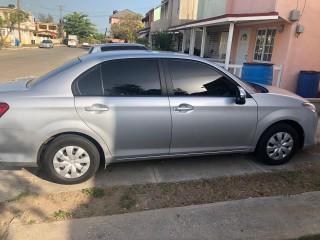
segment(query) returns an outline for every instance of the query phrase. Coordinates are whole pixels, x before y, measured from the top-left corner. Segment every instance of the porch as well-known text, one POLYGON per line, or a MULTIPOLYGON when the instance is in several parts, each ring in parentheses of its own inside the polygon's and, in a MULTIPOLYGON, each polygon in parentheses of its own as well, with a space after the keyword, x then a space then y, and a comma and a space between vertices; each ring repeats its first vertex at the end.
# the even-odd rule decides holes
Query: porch
POLYGON ((180 51, 183 53, 187 52, 191 55, 197 55, 218 64, 241 78, 243 63, 251 62, 274 63, 274 74, 273 85, 278 87, 280 86, 284 67, 283 66, 284 62, 272 59, 272 52, 275 44, 275 35, 283 21, 279 17, 277 13, 264 13, 260 14, 230 14, 209 19, 201 20, 170 28, 170 31, 180 31, 183 35, 180 51), (253 29, 259 29, 259 27, 265 25, 273 27, 267 28, 261 32, 261 37, 254 33, 253 29))

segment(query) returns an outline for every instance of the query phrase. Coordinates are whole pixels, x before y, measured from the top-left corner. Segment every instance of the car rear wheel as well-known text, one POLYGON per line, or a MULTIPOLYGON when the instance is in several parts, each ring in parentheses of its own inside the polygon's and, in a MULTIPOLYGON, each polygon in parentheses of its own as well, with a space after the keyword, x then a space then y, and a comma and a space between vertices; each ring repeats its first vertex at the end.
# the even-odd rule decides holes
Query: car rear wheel
POLYGON ((64 184, 75 184, 83 182, 87 180, 93 176, 96 172, 99 166, 100 156, 98 151, 94 144, 85 138, 75 135, 62 135, 53 140, 53 141, 48 147, 44 155, 43 163, 44 169, 52 180, 57 183, 64 184))
POLYGON ((270 127, 262 136, 259 141, 258 145, 257 145, 255 153, 258 159, 270 165, 278 165, 283 164, 289 161, 294 155, 299 145, 299 137, 297 132, 294 128, 289 125, 284 123, 280 123, 270 127))

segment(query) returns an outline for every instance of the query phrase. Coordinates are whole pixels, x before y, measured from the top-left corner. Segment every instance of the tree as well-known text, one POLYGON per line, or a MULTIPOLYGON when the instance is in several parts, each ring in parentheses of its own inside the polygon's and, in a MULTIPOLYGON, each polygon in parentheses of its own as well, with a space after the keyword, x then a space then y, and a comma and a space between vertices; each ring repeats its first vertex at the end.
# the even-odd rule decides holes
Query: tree
POLYGON ((40 13, 39 16, 39 22, 46 23, 53 23, 54 21, 54 19, 52 15, 50 14, 47 15, 47 16, 43 14, 40 13))
POLYGON ((154 41, 154 46, 155 50, 170 51, 174 50, 173 49, 173 33, 167 32, 157 32, 157 33, 153 35, 154 41))
POLYGON ((0 16, 0 29, 5 29, 7 30, 5 35, 4 36, 2 31, 0 31, 0 48, 2 47, 8 37, 11 33, 13 31, 18 28, 18 22, 20 21, 21 23, 27 21, 29 17, 29 14, 21 10, 16 9, 12 9, 7 12, 4 12, 3 17, 0 16))
POLYGON ((69 35, 72 34, 72 35, 76 35, 80 38, 84 38, 89 36, 95 33, 95 26, 88 18, 87 20, 88 15, 81 13, 74 12, 74 13, 65 16, 64 18, 64 22, 63 24, 65 32, 69 35))
POLYGON ((136 40, 137 36, 137 32, 143 28, 144 26, 141 20, 144 17, 140 14, 127 14, 121 19, 120 23, 111 25, 111 32, 110 32, 113 37, 114 38, 121 39, 126 41, 133 42, 136 40))
POLYGON ((101 43, 105 43, 106 42, 106 38, 105 34, 97 33, 96 33, 93 35, 94 39, 95 39, 101 43))

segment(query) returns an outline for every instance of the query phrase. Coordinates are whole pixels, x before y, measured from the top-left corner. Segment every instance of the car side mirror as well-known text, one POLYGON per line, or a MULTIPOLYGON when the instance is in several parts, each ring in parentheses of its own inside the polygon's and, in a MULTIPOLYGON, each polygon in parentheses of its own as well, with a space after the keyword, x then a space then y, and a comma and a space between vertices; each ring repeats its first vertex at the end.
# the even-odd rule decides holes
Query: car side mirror
POLYGON ((238 86, 236 92, 236 104, 242 105, 246 103, 246 95, 247 95, 245 90, 241 87, 238 86))

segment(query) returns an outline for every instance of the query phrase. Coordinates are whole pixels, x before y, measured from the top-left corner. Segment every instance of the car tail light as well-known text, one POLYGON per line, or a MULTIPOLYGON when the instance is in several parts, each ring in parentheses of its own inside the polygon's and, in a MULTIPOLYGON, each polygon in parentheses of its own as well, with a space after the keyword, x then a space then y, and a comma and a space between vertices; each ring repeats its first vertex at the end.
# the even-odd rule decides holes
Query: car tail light
POLYGON ((9 108, 9 105, 5 103, 0 103, 0 119, 2 117, 9 108))

